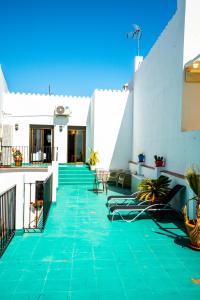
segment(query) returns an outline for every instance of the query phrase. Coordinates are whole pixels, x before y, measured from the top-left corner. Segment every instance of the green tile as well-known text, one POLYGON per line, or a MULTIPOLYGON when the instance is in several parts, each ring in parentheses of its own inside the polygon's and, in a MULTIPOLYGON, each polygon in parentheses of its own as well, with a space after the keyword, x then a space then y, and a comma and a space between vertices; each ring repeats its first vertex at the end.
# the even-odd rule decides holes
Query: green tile
MULTIPOLYGON (((160 218, 156 223, 148 215, 133 223, 127 223, 120 221, 110 222, 107 217, 108 210, 105 205, 106 195, 102 193, 97 195, 91 191, 91 187, 75 185, 77 186, 62 186, 58 188, 57 199, 57 204, 51 209, 45 231, 41 234, 25 234, 21 236, 15 236, 0 261, 0 300, 33 300, 37 299, 76 300, 104 300, 163 299, 188 299, 192 300, 199 299, 200 285, 196 285, 190 280, 193 278, 200 279, 200 257, 198 252, 193 251, 181 244, 182 239, 186 236, 181 227, 177 227, 177 220, 160 218)), ((119 188, 112 187, 107 195, 129 193, 119 188)))

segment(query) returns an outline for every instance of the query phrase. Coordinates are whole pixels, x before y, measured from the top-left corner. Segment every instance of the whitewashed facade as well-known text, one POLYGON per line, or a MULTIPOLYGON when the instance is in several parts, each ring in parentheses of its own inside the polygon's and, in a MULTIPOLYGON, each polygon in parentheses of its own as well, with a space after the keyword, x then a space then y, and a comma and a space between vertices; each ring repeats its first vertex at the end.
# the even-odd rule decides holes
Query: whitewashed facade
MULTIPOLYGON (((199 151, 200 147, 200 100, 200 82, 190 83, 185 83, 185 68, 189 62, 191 66, 200 53, 200 37, 198 12, 200 8, 200 0, 177 0, 177 11, 164 30, 154 45, 146 58, 142 61, 141 57, 135 59, 141 64, 136 66, 132 82, 133 90, 129 91, 95 90, 91 97, 81 97, 12 93, 8 93, 2 72, 0 72, 0 115, 1 127, 9 131, 9 136, 3 136, 3 144, 17 146, 31 147, 31 136, 30 131, 32 127, 37 126, 43 127, 50 126, 53 131, 53 139, 51 136, 51 146, 58 148, 58 162, 73 162, 69 155, 70 142, 69 137, 69 130, 85 128, 84 156, 82 152, 79 161, 87 162, 89 154, 87 149, 91 147, 99 152, 100 161, 99 166, 108 169, 122 168, 127 170, 129 161, 137 162, 138 153, 144 153, 146 157, 146 165, 154 166, 154 154, 166 157, 166 169, 175 173, 184 174, 186 168, 191 165, 200 163, 199 151), (68 106, 71 112, 71 117, 56 117, 54 113, 56 106, 68 106)), ((144 175, 151 175, 151 171, 143 169, 144 175)), ((35 157, 40 154, 34 153, 35 157)), ((200 63, 198 70, 200 74, 200 63)))

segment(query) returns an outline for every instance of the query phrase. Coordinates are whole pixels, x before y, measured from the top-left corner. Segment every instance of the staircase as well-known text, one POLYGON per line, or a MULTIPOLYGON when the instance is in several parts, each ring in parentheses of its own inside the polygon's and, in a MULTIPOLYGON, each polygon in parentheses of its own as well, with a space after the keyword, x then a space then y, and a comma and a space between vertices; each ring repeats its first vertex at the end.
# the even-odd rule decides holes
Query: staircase
POLYGON ((94 172, 89 170, 88 166, 84 165, 82 165, 76 164, 78 165, 72 164, 59 164, 59 186, 62 185, 93 185, 94 179, 94 172))

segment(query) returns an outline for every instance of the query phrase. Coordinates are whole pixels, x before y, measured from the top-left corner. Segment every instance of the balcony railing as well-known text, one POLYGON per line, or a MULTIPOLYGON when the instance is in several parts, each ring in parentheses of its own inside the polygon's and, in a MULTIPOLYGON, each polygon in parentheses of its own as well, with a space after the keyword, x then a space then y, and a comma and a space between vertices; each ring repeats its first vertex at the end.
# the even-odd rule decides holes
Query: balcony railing
POLYGON ((26 166, 26 165, 33 164, 39 164, 50 163, 53 161, 57 161, 58 159, 58 148, 56 147, 45 146, 39 149, 35 147, 21 146, 1 146, 0 159, 0 165, 5 167, 12 166, 10 167, 15 166, 15 161, 13 155, 13 149, 18 150, 21 152, 23 160, 22 159, 22 164, 26 166))
POLYGON ((25 183, 24 188, 25 192, 24 193, 25 197, 24 206, 24 228, 25 232, 41 232, 44 230, 48 215, 52 202, 52 174, 44 181, 37 181, 33 183, 25 183))
POLYGON ((15 233, 15 229, 16 209, 16 186, 14 186, 5 192, 0 195, 0 257, 2 256, 6 248, 13 237, 15 233))

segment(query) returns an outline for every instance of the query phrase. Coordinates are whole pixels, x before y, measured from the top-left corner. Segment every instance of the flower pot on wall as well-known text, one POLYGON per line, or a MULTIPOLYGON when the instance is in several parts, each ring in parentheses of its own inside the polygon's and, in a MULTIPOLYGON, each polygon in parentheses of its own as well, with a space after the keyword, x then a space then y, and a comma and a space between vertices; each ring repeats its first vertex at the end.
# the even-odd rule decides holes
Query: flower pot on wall
POLYGON ((138 162, 140 163, 145 162, 145 155, 142 153, 141 152, 138 156, 138 162))
POLYGON ((161 167, 164 166, 164 161, 162 160, 156 160, 155 163, 156 168, 157 167, 161 167))
POLYGON ((15 158, 14 161, 15 162, 15 166, 22 166, 22 159, 20 158, 15 158))

